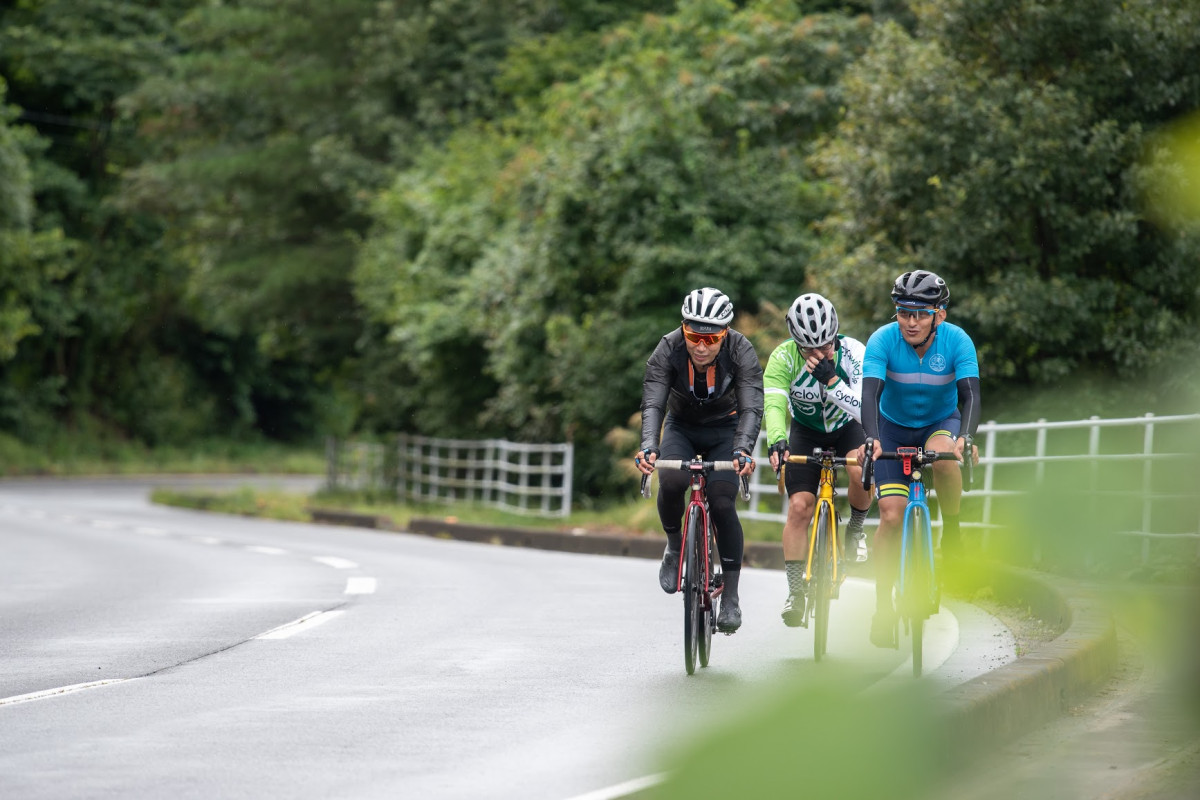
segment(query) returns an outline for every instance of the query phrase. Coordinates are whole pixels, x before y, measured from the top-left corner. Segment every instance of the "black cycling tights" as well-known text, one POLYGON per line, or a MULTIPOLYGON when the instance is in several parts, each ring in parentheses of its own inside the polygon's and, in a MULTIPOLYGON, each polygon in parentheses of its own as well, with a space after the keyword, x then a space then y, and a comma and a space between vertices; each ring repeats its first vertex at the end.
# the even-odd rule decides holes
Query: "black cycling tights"
MULTIPOLYGON (((743 530, 735 508, 736 482, 727 480, 710 480, 707 485, 707 493, 723 571, 740 570, 744 544, 743 530)), ((658 471, 660 486, 657 502, 658 510, 664 531, 674 540, 681 532, 690 478, 684 471, 658 471)))

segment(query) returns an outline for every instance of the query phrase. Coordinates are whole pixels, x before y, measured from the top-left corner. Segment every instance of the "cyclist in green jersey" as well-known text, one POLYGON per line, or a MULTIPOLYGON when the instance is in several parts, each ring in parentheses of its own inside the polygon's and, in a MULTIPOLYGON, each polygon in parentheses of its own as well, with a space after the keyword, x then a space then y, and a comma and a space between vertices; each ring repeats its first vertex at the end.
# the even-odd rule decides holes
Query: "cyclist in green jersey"
MULTIPOLYGON (((772 467, 777 471, 791 453, 810 455, 815 448, 832 448, 840 455, 852 454, 865 442, 861 419, 861 390, 864 344, 838 332, 838 318, 833 304, 820 294, 810 293, 797 297, 787 312, 787 324, 792 338, 780 344, 770 356, 764 374, 764 422, 772 467)), ((782 537, 789 593, 782 612, 783 623, 793 627, 800 625, 805 611, 804 577, 808 547, 808 532, 816 501, 820 470, 816 464, 789 464, 784 474, 789 507, 782 537)), ((872 498, 861 485, 861 468, 848 466, 851 515, 846 532, 846 552, 862 563, 868 555, 863 525, 872 498)))

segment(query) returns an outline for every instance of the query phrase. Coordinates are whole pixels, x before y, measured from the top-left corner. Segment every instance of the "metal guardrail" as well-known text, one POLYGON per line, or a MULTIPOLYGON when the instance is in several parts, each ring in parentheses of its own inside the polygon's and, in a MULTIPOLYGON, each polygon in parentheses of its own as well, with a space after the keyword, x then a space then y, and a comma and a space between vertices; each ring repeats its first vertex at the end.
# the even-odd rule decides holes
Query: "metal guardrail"
POLYGON ((570 515, 573 466, 573 444, 520 444, 499 439, 463 440, 400 434, 390 443, 341 440, 331 437, 327 440, 327 487, 331 489, 382 492, 393 497, 421 502, 473 502, 521 514, 562 517, 570 515))
MULTIPOLYGON (((1023 423, 985 423, 977 433, 982 456, 975 473, 976 488, 963 497, 963 528, 978 530, 985 541, 1000 525, 1000 515, 1013 516, 1014 499, 1025 505, 1032 492, 1050 485, 1076 503, 1109 504, 1119 500, 1123 518, 1135 507, 1137 519, 1117 535, 1140 540, 1142 563, 1149 561, 1153 546, 1194 544, 1200 558, 1200 492, 1194 483, 1200 469, 1200 414, 1169 416, 1147 414, 1142 417, 1023 423), (1174 474, 1155 474, 1155 465, 1170 465, 1174 474)), ((432 502, 472 501, 518 513, 564 517, 571 511, 573 448, 571 444, 524 444, 498 440, 466 440, 400 435, 390 444, 329 439, 327 447, 328 487, 383 492, 398 498, 432 502)), ((761 466, 751 478, 749 506, 739 512, 743 518, 783 523, 786 518, 786 499, 780 495, 768 461, 765 435, 760 434, 757 446, 761 466)), ((867 525, 878 525, 874 506, 867 525)), ((844 490, 847 475, 844 470, 839 477, 844 490)))
MULTIPOLYGON (((1200 458, 1194 449, 1200 445, 1200 414, 1168 416, 1145 415, 1141 417, 1102 419, 1096 416, 1083 420, 1053 422, 1007 423, 989 422, 980 426, 977 439, 982 455, 975 474, 976 489, 964 495, 964 528, 981 529, 984 540, 999 526, 998 517, 1006 501, 1028 499, 1030 492, 1063 473, 1063 467, 1075 465, 1076 474, 1071 479, 1073 497, 1089 502, 1119 499, 1138 508, 1140 517, 1133 529, 1118 531, 1118 535, 1140 539, 1142 563, 1149 561, 1153 543, 1194 541, 1200 558, 1200 490, 1194 485, 1200 458), (1156 464, 1192 470, 1191 486, 1162 491, 1163 477, 1154 475, 1156 464), (1113 470, 1113 466, 1124 463, 1136 469, 1113 470)), ((748 509, 739 512, 743 518, 783 523, 786 518, 786 499, 779 495, 773 472, 768 468, 755 470, 748 509)), ((761 434, 757 445, 762 464, 767 461, 767 443, 761 434)), ((844 471, 838 478, 844 490, 847 478, 844 471)), ((874 508, 867 525, 877 525, 874 508)))

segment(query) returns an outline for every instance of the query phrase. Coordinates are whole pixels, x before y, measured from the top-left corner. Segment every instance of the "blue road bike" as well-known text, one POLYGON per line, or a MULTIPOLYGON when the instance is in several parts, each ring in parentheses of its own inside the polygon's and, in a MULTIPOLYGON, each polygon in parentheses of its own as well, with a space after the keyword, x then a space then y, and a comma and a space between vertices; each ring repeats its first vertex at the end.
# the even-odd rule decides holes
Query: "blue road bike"
MULTIPOLYGON (((925 450, 919 447, 900 447, 893 451, 879 452, 879 459, 902 461, 904 474, 909 480, 909 495, 903 518, 899 571, 895 591, 896 610, 912 640, 913 675, 920 678, 923 668, 923 633, 925 621, 940 610, 940 584, 935 564, 933 535, 923 470, 940 460, 957 460, 954 453, 925 450)), ((867 468, 863 470, 864 488, 873 480, 873 464, 869 448, 866 455, 867 468)), ((971 459, 968 448, 968 477, 971 459)), ((964 489, 970 485, 969 476, 964 489)))

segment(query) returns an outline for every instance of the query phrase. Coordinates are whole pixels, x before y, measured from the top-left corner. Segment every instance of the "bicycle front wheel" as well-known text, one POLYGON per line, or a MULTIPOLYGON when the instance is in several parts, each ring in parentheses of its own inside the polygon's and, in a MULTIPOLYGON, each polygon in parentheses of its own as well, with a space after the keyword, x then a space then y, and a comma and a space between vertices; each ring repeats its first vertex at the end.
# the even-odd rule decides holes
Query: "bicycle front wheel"
POLYGON ((830 602, 832 594, 834 543, 831 528, 832 521, 828 504, 820 502, 814 543, 812 568, 813 576, 810 586, 811 600, 813 604, 814 632, 814 660, 820 661, 827 649, 830 602))
POLYGON ((710 535, 706 532, 704 539, 704 546, 700 551, 699 560, 700 568, 704 573, 702 580, 706 590, 701 598, 700 634, 698 644, 700 667, 707 667, 710 661, 712 634, 715 628, 715 615, 714 611, 715 601, 712 593, 715 588, 713 580, 713 559, 714 555, 710 535))
POLYGON ((695 671, 698 653, 702 612, 703 565, 699 548, 704 536, 704 527, 701 511, 697 508, 691 508, 689 512, 684 545, 685 570, 683 587, 684 613, 684 645, 685 667, 688 675, 692 675, 695 671))
POLYGON ((909 509, 907 522, 908 534, 905 538, 904 567, 901 576, 900 612, 911 621, 914 677, 920 677, 923 670, 923 621, 936 611, 937 588, 934 582, 931 542, 931 526, 927 508, 917 505, 909 509))

